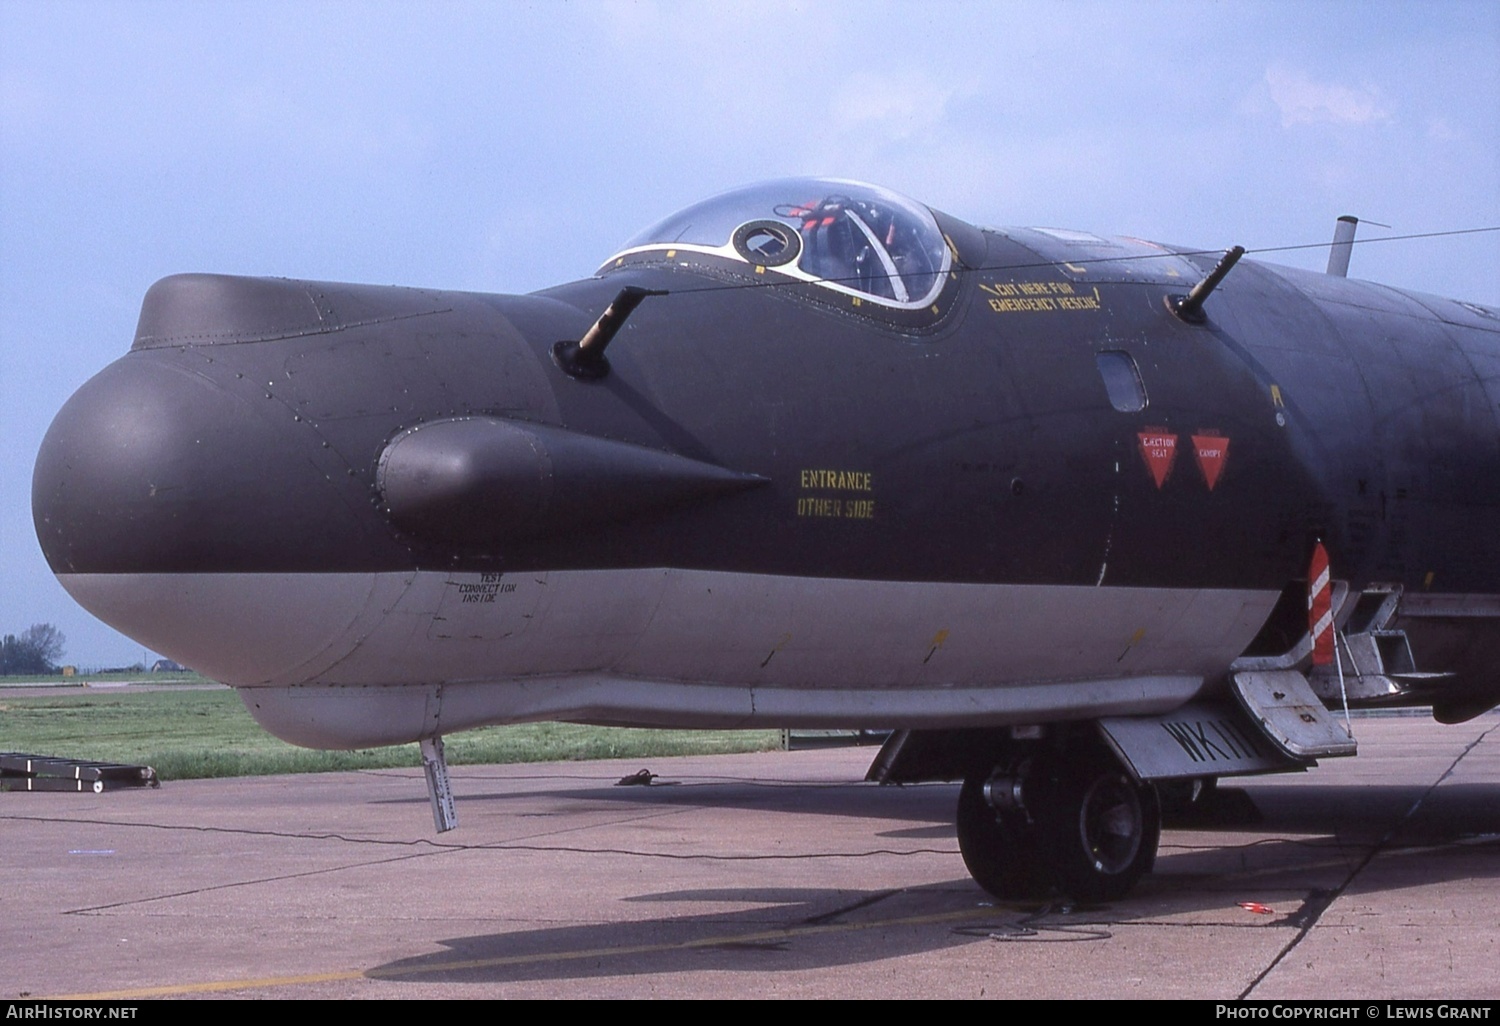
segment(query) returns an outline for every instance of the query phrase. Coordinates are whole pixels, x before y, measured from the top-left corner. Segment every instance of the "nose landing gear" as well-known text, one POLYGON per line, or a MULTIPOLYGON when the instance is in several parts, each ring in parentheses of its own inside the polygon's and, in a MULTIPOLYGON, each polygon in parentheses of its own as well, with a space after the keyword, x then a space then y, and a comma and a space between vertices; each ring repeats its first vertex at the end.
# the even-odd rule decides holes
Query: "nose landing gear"
POLYGON ((957 819, 958 840, 964 860, 976 882, 998 898, 1013 899, 1037 896, 1053 886, 1080 902, 1104 902, 1122 898, 1155 861, 1162 814, 1154 786, 1134 781, 1100 743, 1046 750, 1029 759, 966 777, 960 796, 957 819))
POLYGON ((997 801, 1002 791, 1012 796, 1021 777, 983 773, 967 777, 960 792, 957 815, 957 833, 961 854, 972 877, 989 893, 1003 899, 1021 899, 1045 893, 1049 884, 1036 851, 1039 839, 1034 825, 1018 801, 997 801))
POLYGON ((1160 808, 1154 785, 1136 782, 1109 756, 1101 752, 1058 770, 1049 799, 1038 811, 1039 825, 1058 888, 1076 899, 1090 903, 1121 899, 1154 864, 1160 833, 1160 808))

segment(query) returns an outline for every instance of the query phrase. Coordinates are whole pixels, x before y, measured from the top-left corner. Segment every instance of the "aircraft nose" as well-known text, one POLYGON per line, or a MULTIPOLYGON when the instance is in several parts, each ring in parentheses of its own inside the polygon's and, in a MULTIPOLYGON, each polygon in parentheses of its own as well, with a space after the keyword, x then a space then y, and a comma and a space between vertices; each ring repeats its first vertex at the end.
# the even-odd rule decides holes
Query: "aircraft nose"
POLYGON ((235 470, 224 466, 227 395, 207 378, 183 366, 178 353, 131 353, 86 382, 66 403, 46 433, 34 469, 32 494, 34 522, 45 557, 56 573, 172 572, 194 562, 207 506, 223 488, 215 478, 235 470))

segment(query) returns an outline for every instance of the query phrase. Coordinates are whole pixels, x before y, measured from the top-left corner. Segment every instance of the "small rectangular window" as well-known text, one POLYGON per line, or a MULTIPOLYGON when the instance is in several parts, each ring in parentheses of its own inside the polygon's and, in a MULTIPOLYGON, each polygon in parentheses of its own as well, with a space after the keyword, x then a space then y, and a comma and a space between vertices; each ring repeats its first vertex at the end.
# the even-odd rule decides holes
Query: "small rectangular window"
POLYGON ((1145 408, 1149 402, 1136 362, 1130 354, 1122 351, 1102 351, 1096 354, 1096 362, 1112 406, 1120 412, 1136 412, 1145 408))

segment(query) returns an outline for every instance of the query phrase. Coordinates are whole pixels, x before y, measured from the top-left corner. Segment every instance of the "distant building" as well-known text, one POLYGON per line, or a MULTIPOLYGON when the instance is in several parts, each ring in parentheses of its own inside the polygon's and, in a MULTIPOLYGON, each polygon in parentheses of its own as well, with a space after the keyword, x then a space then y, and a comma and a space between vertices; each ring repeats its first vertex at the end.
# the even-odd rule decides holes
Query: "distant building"
POLYGON ((185 668, 178 663, 170 659, 162 658, 153 663, 150 669, 152 673, 169 672, 184 672, 185 668))

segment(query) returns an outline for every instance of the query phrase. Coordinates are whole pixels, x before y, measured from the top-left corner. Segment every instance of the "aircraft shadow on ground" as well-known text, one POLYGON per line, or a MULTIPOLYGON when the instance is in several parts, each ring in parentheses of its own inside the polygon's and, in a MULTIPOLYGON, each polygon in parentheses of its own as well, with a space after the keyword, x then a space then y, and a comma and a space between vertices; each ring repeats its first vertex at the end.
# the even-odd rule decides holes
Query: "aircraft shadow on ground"
MULTIPOLYGON (((1244 826, 1166 832, 1156 872, 1143 880, 1132 895, 1111 905, 1075 908, 1059 896, 1030 903, 996 903, 965 877, 898 891, 846 889, 738 887, 684 890, 622 897, 625 903, 715 902, 751 907, 647 919, 496 933, 444 940, 445 952, 391 962, 370 971, 371 977, 432 982, 523 982, 712 970, 771 973, 852 964, 943 949, 987 939, 1032 943, 1106 941, 1114 927, 1174 921, 1200 927, 1303 928, 1321 915, 1335 898, 1463 879, 1500 879, 1500 809, 1493 800, 1493 785, 1446 785, 1406 816, 1422 787, 1361 787, 1359 803, 1349 802, 1349 788, 1317 785, 1256 795, 1268 812, 1253 841, 1243 844, 1244 826), (1267 903, 1266 914, 1242 908, 1241 900, 1267 903)), ((841 788, 827 803, 845 802, 845 815, 872 814, 847 808, 850 791, 841 788)), ((913 818, 933 814, 931 803, 912 808, 913 818)), ((654 794, 633 796, 635 801, 661 800, 654 794)), ((726 805, 722 793, 705 804, 726 805)), ((909 835, 911 830, 896 830, 878 836, 909 835)))
MULTIPOLYGON (((1336 829, 1385 833, 1421 802, 1402 830, 1432 829, 1445 836, 1500 834, 1500 809, 1494 784, 1447 782, 1429 794, 1426 786, 1393 784, 1331 785, 1301 779, 1292 785, 1258 786, 1251 779, 1225 781, 1220 812, 1166 817, 1165 829, 1279 832, 1325 835, 1336 829)), ((701 808, 906 821, 928 825, 882 832, 876 836, 926 838, 952 837, 957 784, 925 784, 890 787, 852 782, 749 782, 736 780, 682 783, 662 782, 646 786, 558 787, 458 795, 460 814, 468 807, 486 815, 505 815, 504 804, 555 798, 559 816, 589 804, 701 808)), ((419 792, 408 798, 383 799, 377 804, 426 804, 427 798, 419 792)))
MULTIPOLYGON (((751 782, 738 780, 722 782, 658 782, 648 786, 559 787, 517 791, 457 794, 460 817, 466 808, 482 808, 483 813, 504 815, 503 804, 553 798, 566 810, 588 803, 616 806, 622 804, 772 812, 780 810, 797 814, 907 820, 947 825, 950 835, 958 788, 956 784, 929 784, 889 787, 853 782, 825 783, 802 783, 777 781, 751 782)), ((409 798, 380 800, 379 804, 425 804, 429 800, 419 791, 409 798)))
POLYGON ((1059 940, 1105 939, 1107 934, 1097 930, 1080 934, 1064 921, 1051 924, 1033 908, 980 906, 985 896, 965 878, 916 890, 896 891, 749 888, 699 889, 627 897, 625 902, 718 902, 755 908, 444 939, 447 951, 388 963, 371 970, 369 977, 419 982, 468 983, 522 982, 711 971, 778 973, 861 963, 972 944, 991 933, 1059 940))
MULTIPOLYGON (((369 971, 370 978, 412 982, 481 983, 528 982, 710 971, 774 974, 873 962, 983 942, 1035 943, 1109 942, 1119 929, 1164 923, 1210 929, 1251 928, 1296 931, 1315 922, 1339 895, 1340 873, 1304 846, 1283 840, 1258 851, 1258 860, 1277 864, 1260 871, 1178 873, 1169 865, 1143 881, 1129 898, 1106 906, 1074 907, 1058 895, 1034 904, 994 902, 965 877, 903 891, 746 888, 700 889, 625 897, 623 902, 720 902, 754 908, 479 935, 442 940, 445 951, 387 963, 369 971), (1267 902, 1264 913, 1241 907, 1241 901, 1267 902)), ((1452 860, 1424 851, 1394 851, 1381 857, 1400 874, 1428 884, 1440 880, 1448 863, 1460 876, 1474 877, 1476 859, 1452 860)), ((1500 875, 1492 848, 1485 855, 1489 876, 1500 875)), ((1362 889, 1358 879, 1342 894, 1356 896, 1362 889)))

